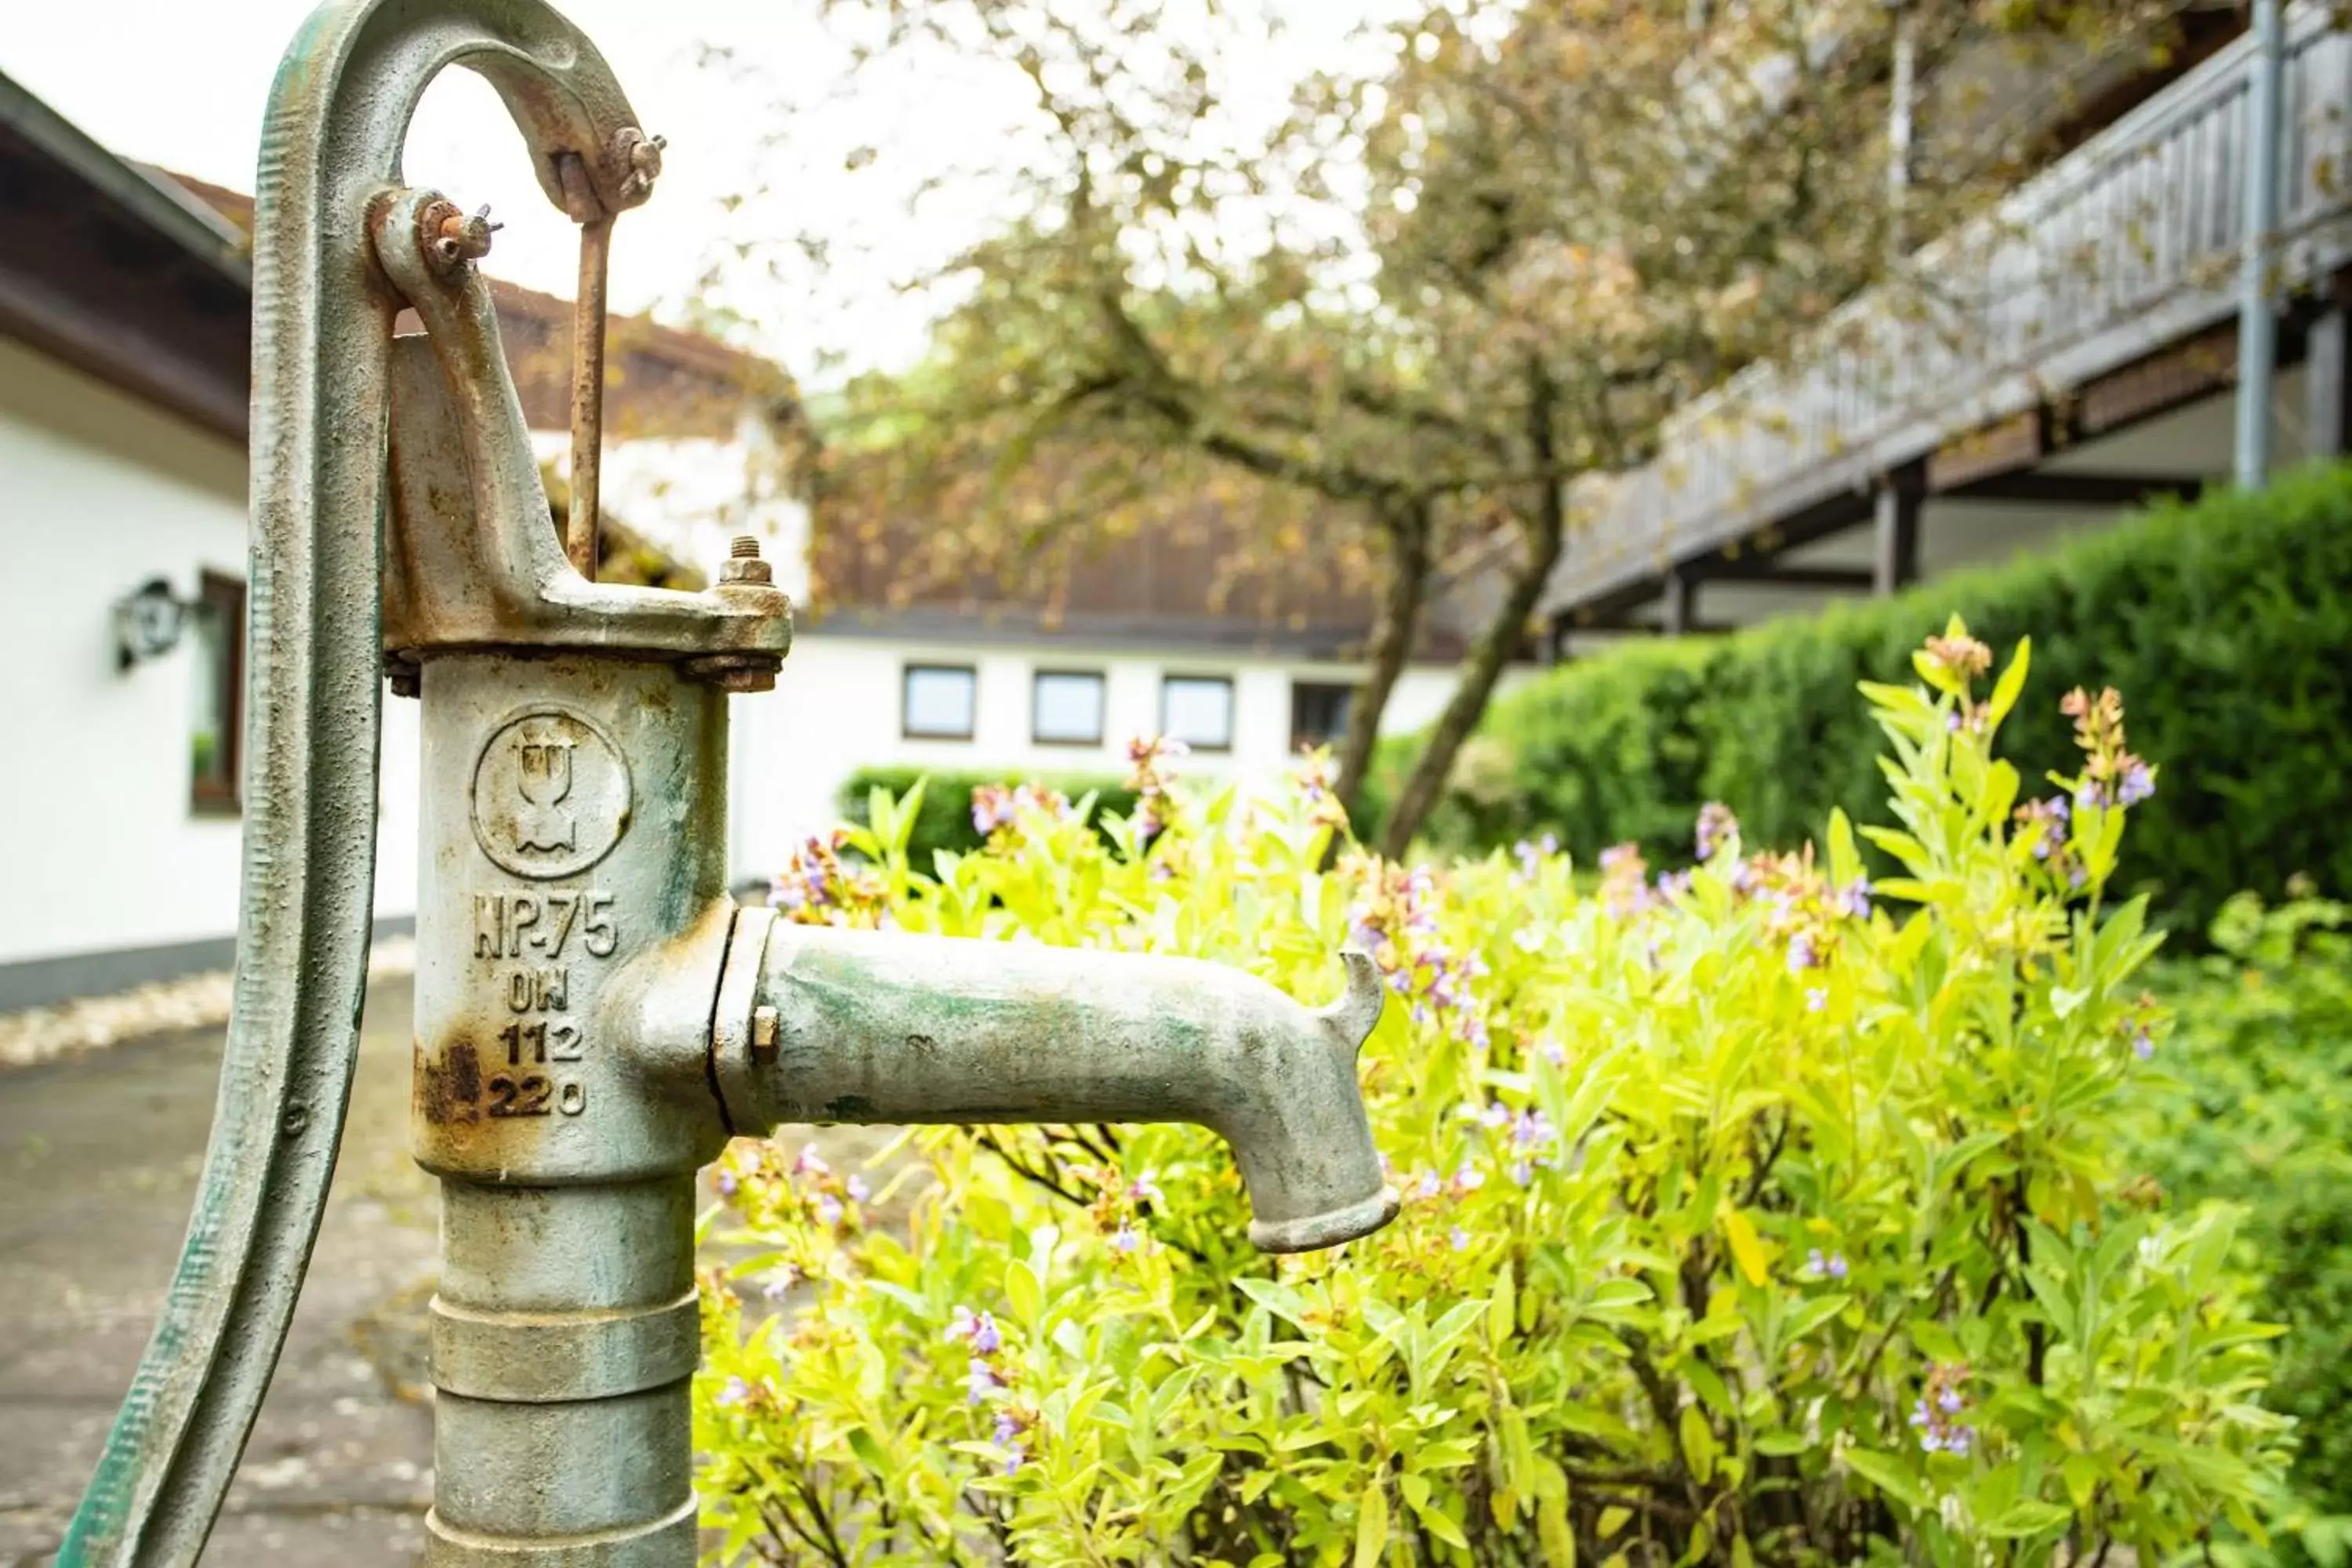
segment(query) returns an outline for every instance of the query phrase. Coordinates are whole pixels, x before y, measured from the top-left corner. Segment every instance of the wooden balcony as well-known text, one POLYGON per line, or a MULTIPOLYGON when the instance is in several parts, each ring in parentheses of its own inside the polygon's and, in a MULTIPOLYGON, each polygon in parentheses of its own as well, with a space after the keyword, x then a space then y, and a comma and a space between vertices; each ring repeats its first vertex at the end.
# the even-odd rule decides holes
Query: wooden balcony
MULTIPOLYGON (((1784 363, 1757 364, 1675 415, 1648 468, 1580 484, 1571 494, 1580 521, 1553 576, 1545 608, 1563 624, 1607 624, 1695 568, 1772 552, 1867 521, 1879 486, 1964 442, 1991 443, 2135 375, 2143 380, 2189 344, 2208 351, 2235 318, 2252 39, 2243 36, 2012 193, 1991 216, 1917 252, 1906 281, 1855 299, 1784 363)), ((2294 5, 2287 14, 2276 297, 2337 275, 2352 259, 2352 37, 2330 28, 2326 5, 2294 5)))

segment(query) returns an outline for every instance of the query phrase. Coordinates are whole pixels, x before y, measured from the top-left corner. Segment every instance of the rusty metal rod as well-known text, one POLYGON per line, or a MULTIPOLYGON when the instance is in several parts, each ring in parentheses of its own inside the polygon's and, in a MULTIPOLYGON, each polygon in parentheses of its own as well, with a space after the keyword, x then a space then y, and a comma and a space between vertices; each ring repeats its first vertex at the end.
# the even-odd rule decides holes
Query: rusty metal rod
POLYGON ((582 225, 579 276, 574 314, 571 423, 572 447, 569 511, 564 534, 566 554, 580 575, 593 581, 596 575, 608 267, 613 215, 607 212, 582 225))

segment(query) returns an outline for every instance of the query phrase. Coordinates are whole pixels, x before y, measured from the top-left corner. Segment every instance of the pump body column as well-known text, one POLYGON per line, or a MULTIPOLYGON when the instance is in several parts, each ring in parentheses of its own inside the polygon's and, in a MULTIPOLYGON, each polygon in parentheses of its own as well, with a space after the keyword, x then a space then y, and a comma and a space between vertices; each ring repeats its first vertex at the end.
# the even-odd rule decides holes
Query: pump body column
POLYGON ((692 1267, 693 1173, 724 1137, 703 1068, 709 1006, 731 913, 723 885, 725 695, 663 661, 485 653, 436 656, 422 667, 424 782, 413 1142, 419 1163, 443 1180, 442 1276, 431 1313, 436 1471, 429 1563, 688 1568, 696 1554, 688 1383, 699 1353, 692 1267))

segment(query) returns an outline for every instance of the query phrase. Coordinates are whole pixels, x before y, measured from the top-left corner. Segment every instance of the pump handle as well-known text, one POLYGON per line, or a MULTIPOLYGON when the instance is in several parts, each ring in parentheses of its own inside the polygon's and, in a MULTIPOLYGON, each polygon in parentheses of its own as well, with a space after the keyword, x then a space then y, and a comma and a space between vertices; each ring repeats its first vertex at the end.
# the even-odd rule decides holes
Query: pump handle
POLYGON ((355 1064, 371 927, 381 692, 382 542, 391 325, 400 301, 373 264, 369 208, 400 180, 400 149, 419 95, 436 74, 454 63, 478 70, 496 87, 530 146, 541 187, 561 209, 582 171, 606 215, 640 203, 649 189, 633 113, 606 64, 587 38, 540 0, 330 0, 299 32, 274 81, 262 146, 255 210, 251 568, 243 886, 234 997, 217 1110, 188 1234, 163 1313, 58 1559, 63 1568, 193 1564, 202 1550, 278 1360, 324 1207, 355 1064))

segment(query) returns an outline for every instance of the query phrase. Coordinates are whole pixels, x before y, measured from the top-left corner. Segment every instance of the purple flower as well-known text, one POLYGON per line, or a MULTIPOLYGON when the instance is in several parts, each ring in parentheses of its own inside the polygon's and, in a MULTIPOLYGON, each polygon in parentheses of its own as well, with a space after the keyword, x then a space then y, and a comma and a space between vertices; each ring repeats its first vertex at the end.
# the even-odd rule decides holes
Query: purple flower
POLYGON ((1521 839, 1513 846, 1512 853, 1518 861, 1522 878, 1531 879, 1537 874, 1544 859, 1558 853, 1559 844, 1555 835, 1548 832, 1536 841, 1521 839))
POLYGON ((2155 1052, 2154 1043, 2147 1030, 2144 1026, 2136 1030, 2131 1040, 2131 1047, 2138 1060, 2146 1061, 2151 1058, 2155 1052))
POLYGON ((1490 1101, 1481 1106, 1463 1108, 1462 1114, 1491 1131, 1498 1130, 1509 1124, 1512 1119, 1511 1110, 1499 1102, 1490 1101))
POLYGON ((1022 1423, 1010 1410, 998 1412, 992 1426, 992 1440, 1001 1447, 1010 1449, 1017 1447, 1019 1438, 1024 1429, 1022 1423))
POLYGON ((1108 1240, 1108 1246, 1116 1252, 1123 1254, 1132 1253, 1141 1245, 1141 1236, 1128 1223, 1123 1220, 1118 1230, 1108 1240))
POLYGON ((829 1174, 830 1168, 812 1145, 804 1145, 796 1157, 793 1169, 794 1174, 829 1174))
POLYGON ((796 1266, 786 1262, 771 1271, 762 1283, 761 1294, 769 1300, 781 1300, 800 1282, 801 1275, 796 1266))
POLYGON ((1466 1160, 1459 1168, 1454 1179, 1454 1185, 1457 1194, 1465 1194, 1483 1186, 1486 1179, 1485 1173, 1466 1160))
POLYGON ((971 814, 975 831, 985 836, 999 828, 1012 826, 1016 819, 1017 808, 1014 793, 999 784, 984 784, 973 788, 971 796, 971 814))
POLYGON ((1541 1055, 1555 1068, 1564 1068, 1568 1062, 1568 1055, 1563 1046, 1555 1040, 1545 1040, 1538 1047, 1541 1055))
POLYGON ((1873 886, 1866 876, 1857 876, 1853 881, 1839 891, 1835 902, 1842 912, 1853 919, 1867 920, 1872 912, 1873 886))
POLYGON ((1850 1268, 1842 1254, 1833 1253, 1826 1255, 1817 1248, 1808 1251, 1807 1272, 1814 1277, 1839 1279, 1847 1278, 1850 1268))
POLYGON ((1813 941, 1808 932, 1799 931, 1790 938, 1786 958, 1787 967, 1791 973, 1799 973, 1818 964, 1819 959, 1813 941))
POLYGON ((731 1170, 722 1168, 715 1175, 713 1184, 721 1196, 731 1199, 740 1189, 740 1180, 731 1170))
POLYGON ((1514 1184, 1524 1188, 1532 1183, 1534 1168, 1532 1163, 1523 1160, 1513 1163, 1507 1172, 1514 1184))
POLYGON ((1965 1402, 1957 1389, 1948 1386, 1939 1394, 1936 1402, 1937 1407, 1943 1415, 1956 1415, 1965 1407, 1965 1402))
POLYGON ((1702 862, 1711 859, 1718 849, 1738 835, 1739 826, 1736 817, 1727 806, 1719 802, 1709 802, 1703 805, 1697 816, 1695 834, 1696 858, 1702 862))
POLYGON ((1128 1196, 1133 1202, 1160 1204, 1165 1202, 1164 1194, 1155 1180, 1155 1173, 1148 1168, 1131 1183, 1128 1189, 1128 1196))
POLYGON ((991 1313, 984 1310, 975 1315, 968 1308, 960 1305, 953 1310, 952 1321, 944 1336, 950 1341, 967 1341, 973 1354, 979 1358, 992 1355, 1002 1349, 1003 1342, 1001 1332, 991 1313))
POLYGON ((969 1363, 967 1379, 968 1403, 983 1404, 1003 1384, 992 1364, 975 1356, 969 1363))
POLYGON ((852 1201, 864 1204, 869 1196, 869 1187, 861 1174, 851 1174, 845 1184, 845 1191, 852 1201))
POLYGON ((1512 1121, 1512 1143, 1517 1150, 1526 1152, 1552 1144, 1557 1139, 1557 1130, 1541 1110, 1528 1109, 1519 1112, 1512 1121))
POLYGON ((1424 1200, 1433 1198, 1440 1193, 1442 1183, 1434 1171, 1423 1172, 1414 1189, 1414 1196, 1424 1200))
POLYGON ((1805 993, 1805 1007, 1808 1012, 1820 1012, 1825 1009, 1828 1000, 1826 988, 1815 987, 1808 989, 1805 993))
POLYGON ((2153 796, 2155 786, 2152 771, 2144 761, 2133 759, 2123 773, 2117 787, 2117 800, 2120 805, 2128 807, 2153 796))
POLYGON ((1452 1249, 1458 1252, 1466 1249, 1471 1243, 1472 1238, 1469 1232, 1461 1226, 1455 1226, 1449 1230, 1449 1240, 1452 1249))
POLYGON ((741 1405, 748 1402, 751 1395, 751 1386, 740 1376, 730 1376, 721 1390, 715 1397, 714 1403, 720 1406, 730 1407, 741 1405))
POLYGON ((840 1200, 829 1193, 821 1193, 816 1199, 816 1213, 821 1223, 828 1226, 838 1226, 845 1211, 840 1200))

